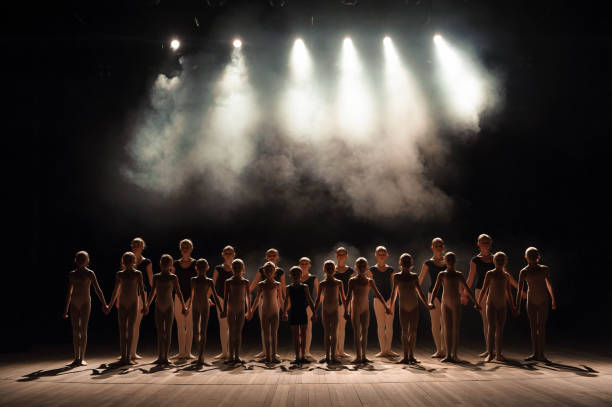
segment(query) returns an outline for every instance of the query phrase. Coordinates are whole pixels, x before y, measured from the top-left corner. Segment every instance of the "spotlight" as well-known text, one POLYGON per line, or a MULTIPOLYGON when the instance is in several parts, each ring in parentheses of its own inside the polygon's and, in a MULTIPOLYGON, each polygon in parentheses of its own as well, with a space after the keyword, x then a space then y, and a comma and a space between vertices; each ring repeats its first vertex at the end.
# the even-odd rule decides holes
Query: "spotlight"
POLYGON ((242 41, 240 39, 236 38, 235 40, 234 38, 233 44, 234 48, 241 48, 242 44, 242 41))
POLYGON ((437 34, 435 34, 433 38, 434 42, 439 45, 440 44, 443 42, 443 39, 441 35, 437 34))
POLYGON ((180 46, 181 45, 179 40, 177 39, 172 39, 170 43, 170 48, 174 51, 178 50, 180 46))
POLYGON ((386 46, 390 46, 392 42, 391 38, 389 36, 385 36, 383 40, 383 44, 386 46))
POLYGON ((345 37, 343 41, 343 45, 348 47, 352 45, 352 41, 350 37, 345 37))

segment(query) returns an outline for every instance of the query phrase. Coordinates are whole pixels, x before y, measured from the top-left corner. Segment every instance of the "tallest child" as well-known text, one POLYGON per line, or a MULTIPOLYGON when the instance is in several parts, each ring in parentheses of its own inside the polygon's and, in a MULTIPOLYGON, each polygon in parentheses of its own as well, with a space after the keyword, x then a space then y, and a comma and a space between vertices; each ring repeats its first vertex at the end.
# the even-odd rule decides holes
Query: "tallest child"
MULTIPOLYGON (((192 241, 188 239, 184 239, 179 242, 179 247, 181 254, 181 259, 174 261, 174 271, 178 279, 179 286, 184 297, 185 303, 189 300, 191 293, 191 278, 197 276, 196 265, 196 260, 190 257, 194 247, 192 241)), ((186 314, 182 312, 182 305, 178 296, 175 296, 174 314, 177 326, 178 354, 174 357, 180 359, 195 358, 191 353, 191 349, 193 337, 193 326, 192 311, 191 307, 186 314)))
POLYGON ((375 251, 375 256, 377 260, 376 266, 371 267, 369 271, 370 276, 374 281, 384 301, 384 302, 378 298, 374 298, 373 304, 377 325, 378 338, 380 347, 380 352, 375 356, 395 357, 400 355, 391 350, 393 333, 393 323, 394 315, 392 309, 390 314, 386 312, 391 302, 392 285, 394 269, 385 263, 388 256, 388 250, 383 246, 378 246, 375 251))

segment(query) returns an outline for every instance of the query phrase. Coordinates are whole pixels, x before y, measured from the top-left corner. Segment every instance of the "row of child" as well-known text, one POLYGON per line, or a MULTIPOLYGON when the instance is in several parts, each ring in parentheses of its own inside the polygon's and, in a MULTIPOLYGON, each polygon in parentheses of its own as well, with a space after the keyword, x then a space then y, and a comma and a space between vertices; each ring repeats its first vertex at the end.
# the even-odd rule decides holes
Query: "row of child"
POLYGON ((401 272, 395 273, 385 262, 389 254, 382 245, 376 248, 377 265, 368 269, 367 259, 360 257, 355 263, 356 272, 346 265, 347 249, 337 248, 337 265, 330 259, 323 264, 325 278, 319 285, 316 277, 309 273, 310 260, 304 257, 290 271, 292 284, 285 286, 283 270, 277 267, 278 251, 271 248, 266 254, 266 261, 251 284, 244 277, 244 262, 235 258, 235 251, 230 245, 223 249, 224 264, 216 267, 210 276, 208 261, 191 259, 193 244, 187 239, 180 242, 182 258, 174 262, 170 255, 163 255, 160 261, 161 272, 153 275, 150 261, 142 257, 145 242, 138 238, 132 242, 132 252, 125 253, 122 258, 123 269, 117 273, 111 301, 107 305, 94 273, 87 268, 89 257, 85 251, 76 254, 77 269, 71 272, 65 315, 72 317, 75 358, 74 364, 85 364, 84 360, 90 304, 89 287, 92 282, 106 314, 117 304, 120 333, 121 363, 134 363, 140 317, 148 313, 153 300, 157 297, 155 309, 159 356, 155 363, 167 364, 173 323, 176 318, 179 343, 179 357, 189 357, 191 345, 189 328, 193 327, 193 336, 198 355, 197 363, 203 363, 210 304, 214 304, 219 314, 222 352, 217 358, 225 358, 228 363, 241 362, 239 356, 244 319, 251 319, 259 304, 264 362, 278 363, 277 338, 280 309, 283 319, 288 320, 292 330, 297 364, 309 362, 311 321, 317 321, 317 309, 321 304, 326 356, 320 362, 337 363, 339 357, 350 356, 344 352, 344 333, 346 320, 351 320, 354 332, 356 356, 353 363, 366 363, 367 335, 370 315, 368 296, 372 290, 381 351, 376 356, 398 356, 391 348, 393 313, 398 297, 404 356, 400 363, 415 363, 414 351, 418 321, 418 297, 430 309, 436 352, 432 357, 444 357, 443 361, 456 361, 461 304, 471 299, 482 313, 487 349, 483 354, 489 362, 494 356, 502 361, 501 343, 508 302, 514 313, 519 313, 524 282, 528 284, 527 307, 532 333, 533 355, 527 359, 546 360, 543 353, 545 323, 548 310, 548 293, 555 309, 555 302, 546 267, 538 264, 539 255, 535 247, 526 250, 528 266, 521 270, 518 285, 505 269, 506 255, 500 252, 490 256, 491 237, 482 234, 477 241, 481 252, 472 259, 467 281, 455 268, 456 256, 451 252, 444 254, 444 243, 439 237, 432 241, 433 257, 424 264, 420 275, 411 272, 413 261, 408 253, 401 254, 399 261, 401 272), (427 274, 432 280, 427 301, 420 286, 427 274), (136 266, 145 272, 152 287, 148 301, 143 276, 136 266), (511 284, 519 287, 515 300, 512 299, 511 284), (256 287, 258 293, 251 305, 250 294, 256 287), (476 299, 470 288, 476 282, 476 299), (192 266, 197 275, 191 277, 189 270, 192 266))

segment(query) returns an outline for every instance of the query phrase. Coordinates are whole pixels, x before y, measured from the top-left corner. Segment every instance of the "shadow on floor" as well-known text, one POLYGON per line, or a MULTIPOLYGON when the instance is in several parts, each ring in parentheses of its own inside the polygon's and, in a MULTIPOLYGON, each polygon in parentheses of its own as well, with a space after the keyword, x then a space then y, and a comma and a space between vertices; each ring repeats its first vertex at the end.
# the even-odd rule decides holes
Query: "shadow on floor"
POLYGON ((70 371, 78 367, 82 367, 83 366, 71 365, 67 365, 59 368, 44 370, 39 370, 25 375, 21 378, 16 381, 21 382, 27 382, 39 379, 39 378, 44 377, 56 376, 69 373, 75 373, 82 372, 82 370, 75 371, 71 372, 70 371))

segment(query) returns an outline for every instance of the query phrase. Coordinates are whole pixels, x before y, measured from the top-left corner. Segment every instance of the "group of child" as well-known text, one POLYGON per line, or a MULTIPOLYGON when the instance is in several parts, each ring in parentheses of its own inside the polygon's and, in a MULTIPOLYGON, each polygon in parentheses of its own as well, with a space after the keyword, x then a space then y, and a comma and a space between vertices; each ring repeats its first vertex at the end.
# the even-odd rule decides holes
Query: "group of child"
POLYGON ((544 355, 545 326, 550 304, 554 310, 556 305, 547 267, 539 264, 539 251, 532 246, 524 252, 528 265, 521 269, 518 284, 506 270, 507 257, 503 252, 491 253, 492 238, 484 234, 478 237, 479 254, 470 260, 470 272, 467 279, 455 268, 456 256, 451 252, 444 253, 444 242, 439 237, 432 240, 433 256, 423 264, 420 274, 413 273, 413 257, 405 252, 399 258, 400 271, 396 273, 386 262, 388 251, 383 245, 375 249, 377 264, 370 268, 364 256, 355 260, 355 270, 345 264, 349 253, 343 246, 336 250, 337 263, 327 259, 323 265, 324 280, 320 281, 310 273, 311 261, 306 256, 288 271, 292 282, 286 286, 284 270, 277 266, 279 255, 277 249, 268 249, 265 262, 251 284, 244 276, 245 265, 230 245, 222 250, 224 263, 215 267, 212 273, 206 259, 192 259, 193 243, 187 239, 180 241, 181 259, 175 261, 168 253, 161 256, 159 273, 153 275, 151 262, 142 256, 144 241, 138 237, 132 241, 132 250, 121 257, 122 270, 117 272, 111 300, 108 305, 92 270, 88 269, 89 255, 81 250, 74 256, 77 268, 69 273, 69 285, 64 316, 72 319, 75 365, 84 365, 88 321, 90 310, 90 287, 92 283, 106 315, 116 305, 118 315, 121 353, 120 364, 133 364, 140 357, 136 352, 140 320, 155 300, 155 320, 158 336, 158 358, 154 363, 168 366, 173 323, 176 319, 179 348, 176 358, 195 358, 191 353, 191 344, 195 344, 198 356, 195 363, 203 364, 210 307, 213 303, 218 312, 222 353, 214 357, 229 363, 241 363, 240 352, 244 323, 259 309, 263 351, 256 356, 268 364, 280 363, 277 346, 277 335, 280 319, 288 321, 292 331, 295 359, 290 363, 300 365, 313 360, 310 350, 312 322, 317 322, 320 305, 324 337, 325 356, 320 363, 340 363, 339 359, 350 356, 344 352, 345 323, 350 320, 354 331, 355 355, 352 363, 361 364, 370 362, 366 355, 370 314, 369 293, 374 295, 373 305, 377 322, 380 351, 376 356, 395 357, 399 355, 391 350, 395 304, 399 302, 399 316, 402 332, 403 357, 398 363, 418 363, 414 356, 418 321, 418 299, 429 308, 436 351, 432 356, 445 362, 458 361, 457 350, 461 308, 470 299, 482 316, 486 343, 485 360, 504 361, 501 345, 508 304, 515 316, 519 314, 523 297, 527 299, 527 311, 530 322, 533 353, 527 360, 547 361, 544 355), (420 286, 427 275, 431 280, 427 300, 420 286), (151 288, 147 299, 146 280, 151 288), (251 303, 251 293, 256 290, 257 294, 251 303), (513 299, 512 285, 518 290, 513 299))

